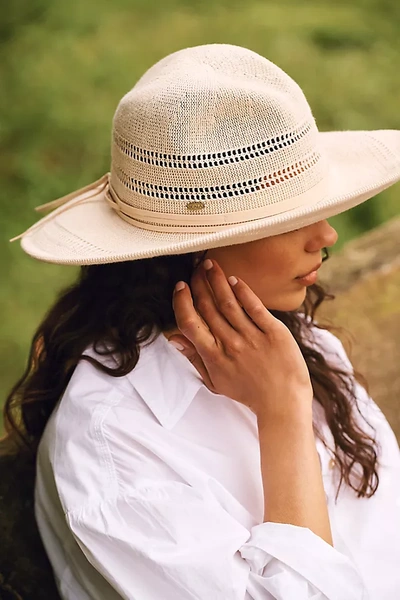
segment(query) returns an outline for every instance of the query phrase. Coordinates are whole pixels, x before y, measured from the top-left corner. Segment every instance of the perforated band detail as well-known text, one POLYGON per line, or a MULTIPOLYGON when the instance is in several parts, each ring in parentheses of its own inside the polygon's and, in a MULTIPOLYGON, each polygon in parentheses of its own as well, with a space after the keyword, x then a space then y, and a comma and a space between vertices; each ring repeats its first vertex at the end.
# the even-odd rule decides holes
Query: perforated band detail
POLYGON ((311 123, 308 123, 290 133, 286 133, 252 145, 240 148, 214 153, 191 155, 186 155, 170 154, 147 150, 134 145, 126 140, 118 133, 114 131, 114 142, 121 151, 132 159, 145 163, 166 168, 195 169, 214 167, 256 158, 276 151, 293 144, 308 134, 311 129, 311 123))
POLYGON ((321 157, 320 153, 314 152, 304 160, 300 160, 292 165, 278 170, 272 173, 246 181, 237 183, 206 187, 190 187, 164 186, 141 181, 129 176, 119 168, 115 171, 119 180, 126 188, 140 195, 170 200, 193 201, 207 201, 253 193, 263 189, 267 189, 298 176, 301 173, 311 168, 318 162, 321 157))

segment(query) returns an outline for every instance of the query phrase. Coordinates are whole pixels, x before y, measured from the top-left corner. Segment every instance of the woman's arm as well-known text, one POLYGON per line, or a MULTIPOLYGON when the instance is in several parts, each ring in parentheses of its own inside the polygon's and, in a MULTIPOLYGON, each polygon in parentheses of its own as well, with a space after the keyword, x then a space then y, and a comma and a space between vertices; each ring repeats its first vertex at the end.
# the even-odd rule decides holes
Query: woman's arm
POLYGON ((328 512, 323 484, 321 471, 312 424, 312 413, 308 418, 304 418, 304 413, 299 413, 284 421, 258 418, 261 464, 264 493, 264 522, 286 523, 308 528, 328 543, 333 545, 328 512))

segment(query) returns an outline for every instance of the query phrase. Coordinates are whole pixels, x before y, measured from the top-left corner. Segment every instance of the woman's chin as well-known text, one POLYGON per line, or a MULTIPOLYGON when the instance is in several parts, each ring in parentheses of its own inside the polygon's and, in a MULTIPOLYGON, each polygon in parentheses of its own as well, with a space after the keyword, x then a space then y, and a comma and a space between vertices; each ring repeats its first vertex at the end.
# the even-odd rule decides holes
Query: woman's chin
POLYGON ((307 288, 306 287, 298 289, 295 293, 284 295, 278 298, 263 303, 270 310, 275 310, 283 312, 287 312, 294 311, 301 307, 303 303, 306 296, 307 288))

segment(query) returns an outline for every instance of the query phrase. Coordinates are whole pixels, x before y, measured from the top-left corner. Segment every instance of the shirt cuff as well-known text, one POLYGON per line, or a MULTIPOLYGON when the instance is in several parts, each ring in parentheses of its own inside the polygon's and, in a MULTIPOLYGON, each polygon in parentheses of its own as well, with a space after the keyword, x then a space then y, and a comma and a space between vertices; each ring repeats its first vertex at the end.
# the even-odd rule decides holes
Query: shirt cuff
POLYGON ((367 600, 367 595, 363 581, 354 564, 348 557, 341 553, 314 533, 310 529, 289 524, 266 522, 252 528, 250 538, 239 550, 240 554, 248 563, 252 572, 265 578, 274 573, 269 573, 269 565, 274 572, 277 560, 289 567, 287 575, 289 579, 293 571, 321 592, 330 600, 367 600))

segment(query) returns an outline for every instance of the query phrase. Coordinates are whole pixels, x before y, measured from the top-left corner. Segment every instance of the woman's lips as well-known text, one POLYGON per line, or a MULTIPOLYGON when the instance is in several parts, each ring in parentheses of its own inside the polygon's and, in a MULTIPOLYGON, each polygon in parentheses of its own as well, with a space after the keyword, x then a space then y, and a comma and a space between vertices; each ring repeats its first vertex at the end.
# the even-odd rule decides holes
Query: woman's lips
POLYGON ((310 285, 316 282, 318 275, 318 270, 314 270, 309 274, 303 277, 296 277, 295 279, 304 285, 310 285))
POLYGON ((322 263, 322 260, 319 264, 315 265, 312 269, 301 276, 296 277, 296 279, 299 278, 303 278, 309 275, 315 271, 316 271, 321 267, 322 263))

